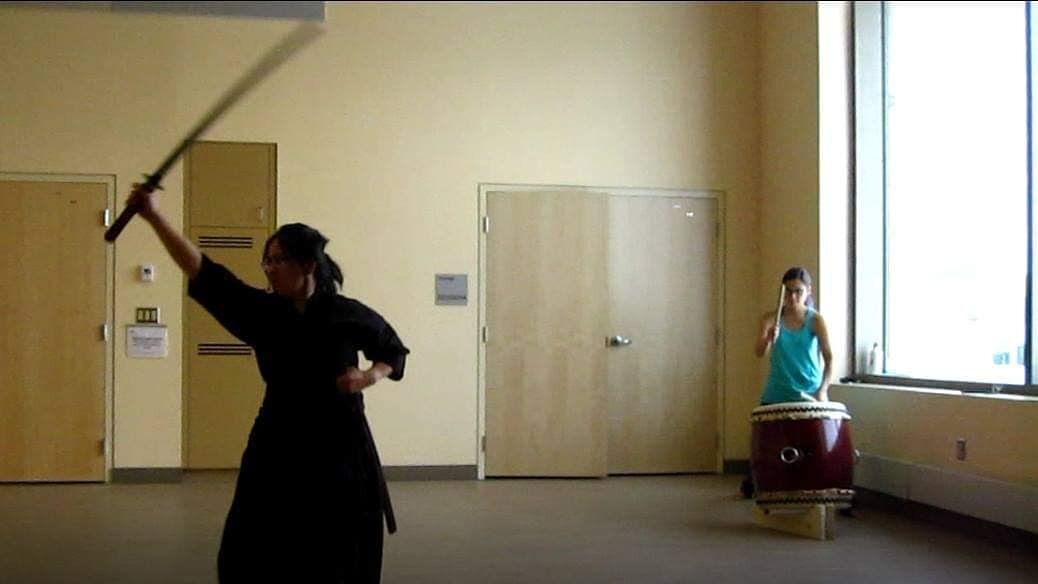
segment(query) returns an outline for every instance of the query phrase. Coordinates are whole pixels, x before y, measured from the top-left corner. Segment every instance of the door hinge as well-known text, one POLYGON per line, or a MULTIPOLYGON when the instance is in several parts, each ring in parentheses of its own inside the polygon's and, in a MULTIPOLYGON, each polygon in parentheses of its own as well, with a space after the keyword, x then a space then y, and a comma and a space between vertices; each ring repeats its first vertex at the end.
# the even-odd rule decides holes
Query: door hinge
POLYGON ((105 453, 105 445, 106 441, 105 438, 102 438, 98 440, 98 454, 103 456, 105 453))
POLYGON ((489 216, 484 216, 482 219, 482 231, 485 233, 489 233, 489 216))
POLYGON ((485 344, 487 343, 488 335, 487 327, 484 325, 481 330, 481 335, 482 343, 485 344))
POLYGON ((481 439, 481 451, 485 452, 486 450, 487 439, 486 435, 483 435, 481 439))
POLYGON ((102 223, 104 227, 109 227, 111 222, 111 213, 110 209, 106 208, 101 212, 102 218, 101 216, 102 223))
POLYGON ((109 340, 109 327, 108 323, 101 324, 101 339, 106 342, 109 340))

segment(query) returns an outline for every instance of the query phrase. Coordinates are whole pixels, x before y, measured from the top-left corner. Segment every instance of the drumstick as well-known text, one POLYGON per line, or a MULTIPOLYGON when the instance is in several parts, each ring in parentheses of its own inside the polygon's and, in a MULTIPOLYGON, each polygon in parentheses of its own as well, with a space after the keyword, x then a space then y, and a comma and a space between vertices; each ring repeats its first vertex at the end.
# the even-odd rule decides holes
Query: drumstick
MULTIPOLYGON (((145 186, 155 189, 159 188, 163 176, 191 144, 240 98, 283 63, 293 54, 314 39, 323 32, 322 27, 313 23, 304 23, 291 32, 272 48, 243 76, 232 86, 225 93, 164 160, 156 171, 147 176, 145 186)), ((106 241, 113 242, 137 211, 136 206, 127 206, 103 236, 106 241)))
POLYGON ((778 302, 775 319, 776 337, 781 329, 782 312, 784 305, 785 288, 784 283, 780 285, 780 289, 778 302))

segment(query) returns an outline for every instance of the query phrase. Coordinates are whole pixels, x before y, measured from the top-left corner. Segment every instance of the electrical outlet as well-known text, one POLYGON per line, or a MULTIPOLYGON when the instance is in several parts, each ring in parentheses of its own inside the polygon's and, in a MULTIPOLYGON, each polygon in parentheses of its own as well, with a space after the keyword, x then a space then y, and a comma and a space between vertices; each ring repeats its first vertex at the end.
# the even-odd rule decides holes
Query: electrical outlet
POLYGON ((960 461, 965 461, 967 457, 967 451, 966 447, 967 443, 965 438, 960 438, 956 440, 956 459, 960 461))

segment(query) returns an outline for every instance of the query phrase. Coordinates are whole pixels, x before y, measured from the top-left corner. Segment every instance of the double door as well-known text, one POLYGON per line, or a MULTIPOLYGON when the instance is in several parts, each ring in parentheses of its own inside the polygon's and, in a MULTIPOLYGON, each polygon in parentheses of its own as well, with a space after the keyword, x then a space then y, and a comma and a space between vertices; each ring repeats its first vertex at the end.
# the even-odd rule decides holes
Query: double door
POLYGON ((718 200, 713 196, 610 192, 578 190, 496 191, 487 191, 486 275, 485 416, 484 471, 487 476, 601 476, 612 474, 711 472, 718 468, 718 370, 719 353, 718 200))

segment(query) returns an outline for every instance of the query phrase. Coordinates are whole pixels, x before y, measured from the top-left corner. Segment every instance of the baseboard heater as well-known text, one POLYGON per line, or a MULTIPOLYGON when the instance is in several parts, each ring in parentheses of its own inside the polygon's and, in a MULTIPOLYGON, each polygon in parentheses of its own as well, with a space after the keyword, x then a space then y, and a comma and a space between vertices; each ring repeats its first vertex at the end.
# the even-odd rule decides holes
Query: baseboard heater
POLYGON ((972 474, 869 454, 863 452, 854 470, 854 481, 857 486, 899 498, 1032 532, 1038 534, 1038 488, 1027 485, 1007 482, 972 474))

